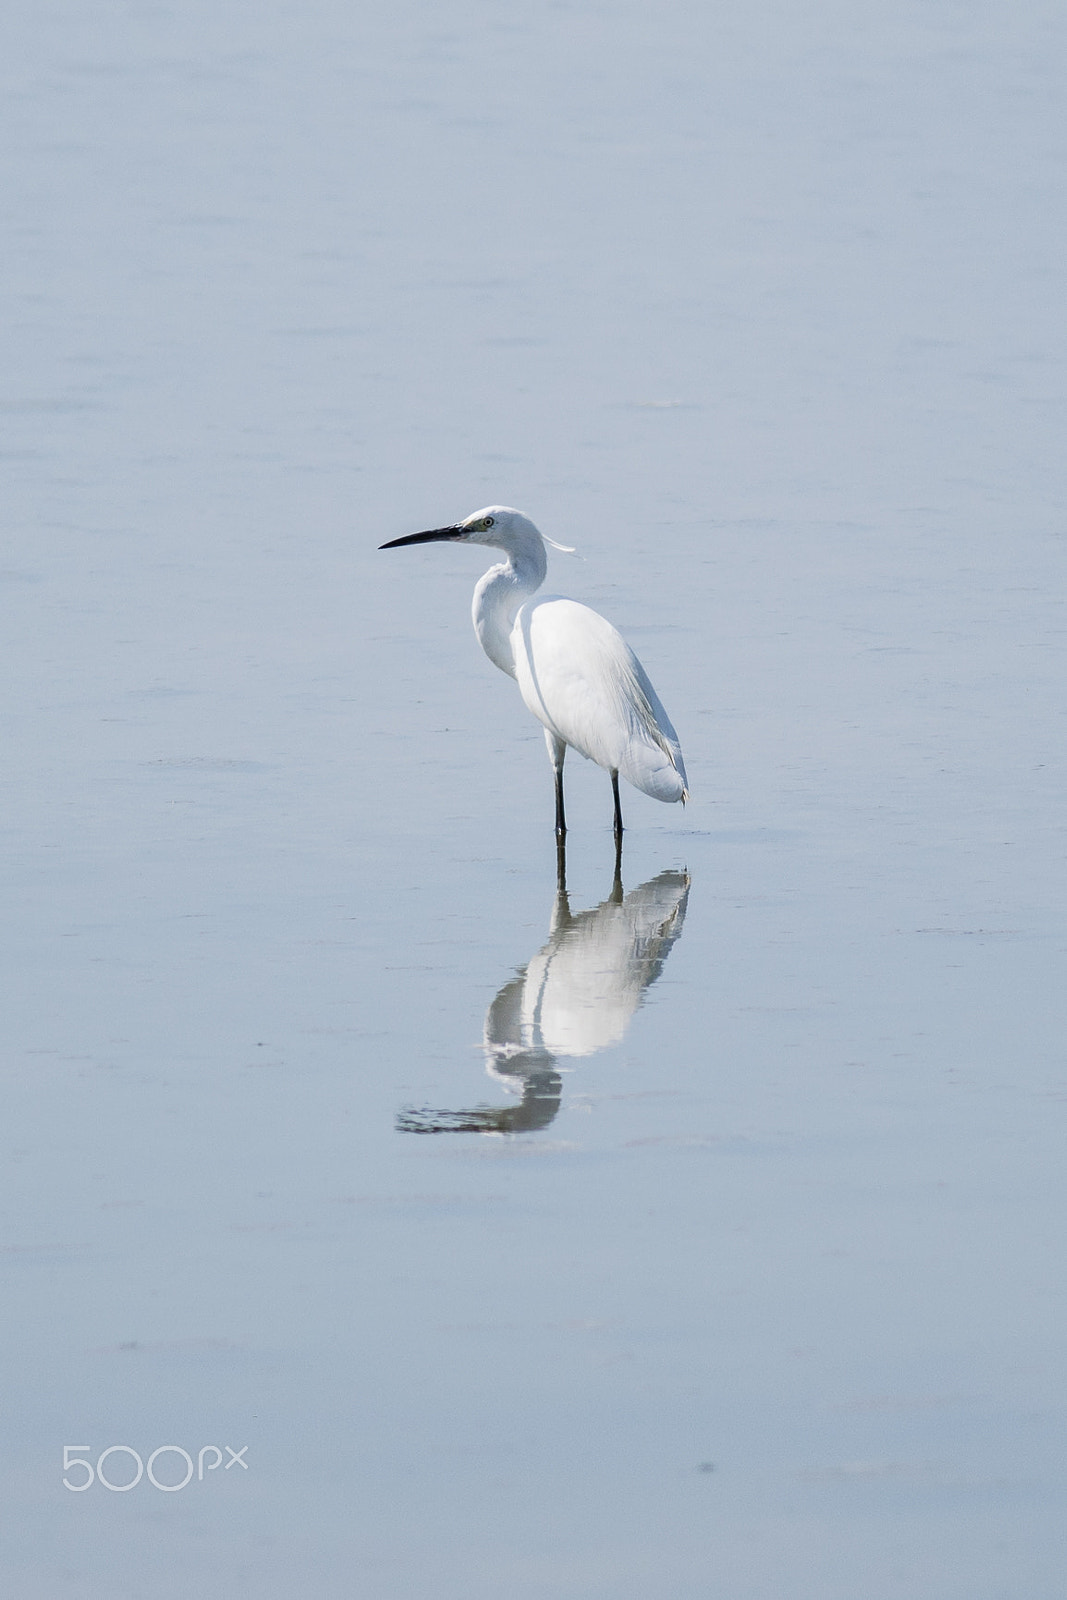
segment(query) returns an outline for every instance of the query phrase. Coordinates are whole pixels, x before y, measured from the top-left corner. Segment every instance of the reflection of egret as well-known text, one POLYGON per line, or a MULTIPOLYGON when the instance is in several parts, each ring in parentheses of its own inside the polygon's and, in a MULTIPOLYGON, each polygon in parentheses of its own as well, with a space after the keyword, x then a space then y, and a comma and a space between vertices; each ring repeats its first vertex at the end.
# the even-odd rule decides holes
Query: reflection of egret
POLYGON ((581 1058, 620 1041, 647 988, 654 982, 683 927, 689 886, 688 874, 668 870, 625 896, 617 871, 610 897, 595 908, 573 915, 564 886, 557 892, 548 941, 521 972, 501 989, 486 1014, 483 1043, 488 1074, 522 1098, 520 1104, 503 1107, 479 1106, 463 1112, 407 1108, 397 1118, 398 1131, 425 1133, 453 1131, 510 1133, 533 1131, 549 1124, 558 1110, 563 1085, 556 1064, 560 1057, 581 1058))
POLYGON ((610 773, 614 800, 614 832, 618 844, 623 830, 618 784, 619 774, 647 795, 670 803, 688 799, 687 780, 678 737, 639 660, 614 627, 595 611, 570 599, 552 596, 529 600, 546 578, 545 538, 528 518, 511 508, 493 506, 470 515, 460 523, 394 539, 380 549, 437 541, 463 542, 501 549, 507 559, 487 570, 475 589, 472 618, 480 644, 494 664, 516 679, 526 707, 542 722, 555 777, 557 838, 564 838, 563 763, 569 745, 610 773))

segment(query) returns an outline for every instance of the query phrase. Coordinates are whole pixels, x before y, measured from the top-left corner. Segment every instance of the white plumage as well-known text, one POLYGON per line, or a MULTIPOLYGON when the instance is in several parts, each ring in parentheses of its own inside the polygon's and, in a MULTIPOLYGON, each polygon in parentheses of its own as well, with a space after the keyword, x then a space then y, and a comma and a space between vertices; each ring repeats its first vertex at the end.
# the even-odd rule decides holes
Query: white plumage
POLYGON ((574 600, 553 595, 529 599, 542 585, 548 568, 544 537, 530 520, 512 508, 493 506, 472 514, 460 523, 388 541, 381 549, 440 540, 484 545, 503 550, 506 560, 488 569, 476 587, 471 611, 476 633, 490 660, 516 680, 525 705, 542 722, 556 778, 556 832, 561 840, 566 833, 561 772, 567 746, 609 771, 613 785, 616 839, 621 838, 622 824, 617 781, 619 775, 649 796, 669 803, 688 799, 686 772, 677 735, 639 660, 616 629, 598 613, 574 600))
POLYGON ((615 771, 636 787, 656 799, 673 802, 687 798, 686 779, 678 738, 639 660, 616 629, 598 613, 569 598, 547 597, 521 606, 512 633, 515 673, 524 702, 550 732, 609 772, 615 771))

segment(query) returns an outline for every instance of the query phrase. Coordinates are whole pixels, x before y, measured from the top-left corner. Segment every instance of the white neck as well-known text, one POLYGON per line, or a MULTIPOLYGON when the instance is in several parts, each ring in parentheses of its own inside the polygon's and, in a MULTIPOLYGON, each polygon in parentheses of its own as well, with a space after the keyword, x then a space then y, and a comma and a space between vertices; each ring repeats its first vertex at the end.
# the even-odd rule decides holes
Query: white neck
POLYGON ((521 548, 507 550, 507 560, 490 568, 479 581, 475 589, 472 606, 472 618, 478 639, 489 658, 503 671, 514 678, 515 670, 511 634, 516 615, 525 598, 542 586, 547 570, 547 556, 539 534, 533 539, 523 541, 521 548))

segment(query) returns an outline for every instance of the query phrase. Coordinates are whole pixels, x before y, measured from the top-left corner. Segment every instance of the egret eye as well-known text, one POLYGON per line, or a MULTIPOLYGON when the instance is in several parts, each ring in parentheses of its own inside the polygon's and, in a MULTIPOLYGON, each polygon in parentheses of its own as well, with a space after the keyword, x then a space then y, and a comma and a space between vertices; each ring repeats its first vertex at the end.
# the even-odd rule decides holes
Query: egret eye
POLYGON ((491 516, 487 516, 484 520, 483 528, 487 529, 493 526, 495 519, 491 516))

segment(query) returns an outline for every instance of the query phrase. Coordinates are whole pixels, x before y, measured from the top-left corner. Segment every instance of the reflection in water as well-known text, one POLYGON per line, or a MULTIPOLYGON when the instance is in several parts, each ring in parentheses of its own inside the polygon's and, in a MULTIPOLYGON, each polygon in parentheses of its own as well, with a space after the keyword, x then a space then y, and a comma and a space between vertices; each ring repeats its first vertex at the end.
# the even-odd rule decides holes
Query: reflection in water
POLYGON ((571 912, 562 870, 547 943, 517 976, 504 985, 487 1010, 483 1044, 488 1074, 521 1098, 519 1104, 457 1111, 406 1108, 397 1116, 397 1131, 417 1133, 463 1132, 502 1133, 530 1132, 548 1126, 558 1109, 563 1085, 556 1064, 560 1057, 584 1057, 620 1041, 647 988, 658 977, 668 953, 682 932, 690 879, 686 873, 666 871, 624 896, 618 862, 611 894, 601 905, 576 915, 571 912))

